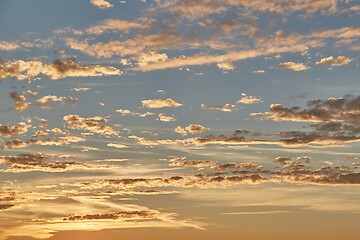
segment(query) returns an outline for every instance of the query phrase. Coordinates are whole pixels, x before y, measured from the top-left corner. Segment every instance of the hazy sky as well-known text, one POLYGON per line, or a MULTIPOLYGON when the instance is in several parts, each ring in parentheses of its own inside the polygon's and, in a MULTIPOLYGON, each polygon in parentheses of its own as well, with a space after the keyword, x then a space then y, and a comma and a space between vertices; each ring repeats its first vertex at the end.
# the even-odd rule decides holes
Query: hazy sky
POLYGON ((300 239, 358 239, 360 219, 360 78, 359 63, 360 41, 360 4, 355 0, 77 0, 0 0, 0 239, 11 240, 49 239, 53 240, 182 239, 300 239))

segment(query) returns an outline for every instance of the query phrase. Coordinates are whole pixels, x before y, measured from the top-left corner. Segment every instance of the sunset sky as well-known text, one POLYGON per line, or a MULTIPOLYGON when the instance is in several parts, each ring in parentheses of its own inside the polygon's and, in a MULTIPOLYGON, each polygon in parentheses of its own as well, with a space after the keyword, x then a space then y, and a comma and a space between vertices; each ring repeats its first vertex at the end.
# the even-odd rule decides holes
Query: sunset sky
POLYGON ((64 0, 0 0, 0 240, 65 240, 214 239, 246 240, 359 239, 360 209, 360 79, 359 65, 360 39, 360 3, 356 0, 64 0))

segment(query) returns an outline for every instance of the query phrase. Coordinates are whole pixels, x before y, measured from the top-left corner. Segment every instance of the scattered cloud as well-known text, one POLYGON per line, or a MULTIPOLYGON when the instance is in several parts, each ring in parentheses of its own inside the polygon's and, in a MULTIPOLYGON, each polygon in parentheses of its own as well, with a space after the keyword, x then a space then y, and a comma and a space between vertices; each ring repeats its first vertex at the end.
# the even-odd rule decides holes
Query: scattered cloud
POLYGON ((78 115, 67 115, 63 117, 63 118, 68 125, 69 128, 74 129, 83 130, 104 135, 119 135, 118 131, 114 130, 112 127, 104 125, 108 122, 108 119, 99 116, 89 117, 81 117, 78 115))
POLYGON ((120 143, 108 143, 107 146, 116 148, 120 149, 129 147, 125 145, 120 143))
POLYGON ((330 57, 323 58, 316 62, 316 65, 320 66, 323 65, 327 65, 336 66, 334 67, 342 66, 348 64, 353 60, 345 56, 340 56, 335 59, 333 56, 328 56, 330 57))
POLYGON ((170 98, 168 98, 164 100, 160 99, 156 99, 142 100, 142 107, 147 108, 156 108, 173 107, 178 107, 182 106, 182 104, 177 102, 174 100, 170 98))
POLYGON ((10 92, 10 97, 15 101, 15 105, 14 109, 18 111, 23 111, 31 107, 43 109, 50 109, 54 107, 56 102, 61 104, 62 105, 68 104, 69 105, 76 105, 78 101, 78 98, 69 96, 70 97, 59 97, 54 95, 50 95, 44 96, 40 98, 33 102, 26 102, 26 98, 25 95, 20 95, 16 92, 12 92, 11 94, 10 92))
POLYGON ((114 6, 107 1, 105 0, 90 0, 90 3, 95 6, 101 9, 107 9, 112 7, 114 6))
POLYGON ((115 19, 107 19, 103 21, 99 24, 91 26, 84 31, 89 34, 93 34, 97 35, 102 34, 106 32, 127 31, 131 29, 142 29, 148 27, 152 20, 143 18, 135 22, 125 21, 127 20, 115 19))
POLYGON ((233 63, 229 62, 221 62, 223 63, 218 63, 217 66, 218 68, 223 70, 226 71, 232 71, 236 69, 236 67, 233 63))
POLYGON ((107 169, 112 167, 110 166, 103 165, 101 166, 93 166, 79 162, 60 161, 56 161, 48 162, 47 160, 51 158, 68 158, 68 156, 62 156, 50 155, 42 153, 37 152, 33 153, 23 154, 15 156, 0 156, 0 162, 8 166, 3 170, 6 172, 23 172, 34 171, 57 172, 61 172, 71 170, 101 169, 107 169))
POLYGON ((74 92, 85 92, 90 90, 92 88, 71 88, 70 90, 74 92))
POLYGON ((243 97, 235 103, 240 104, 247 104, 245 105, 252 104, 261 103, 262 101, 260 97, 250 96, 243 96, 243 97))
POLYGON ((278 64, 278 66, 277 67, 281 69, 289 69, 295 71, 303 71, 309 69, 309 67, 308 67, 302 63, 290 62, 285 62, 278 64))
POLYGON ((18 44, 14 42, 0 41, 0 50, 3 51, 11 51, 19 49, 21 46, 18 44))
POLYGON ((235 110, 236 109, 234 104, 226 103, 228 104, 221 105, 223 106, 219 105, 213 105, 201 104, 201 107, 202 109, 215 110, 226 112, 231 112, 235 110))
POLYGON ((76 62, 72 60, 61 61, 59 60, 54 61, 52 64, 46 64, 39 61, 29 61, 17 60, 13 62, 2 61, 0 65, 0 80, 7 78, 13 78, 19 80, 32 79, 41 75, 49 76, 48 77, 53 80, 56 80, 68 77, 89 77, 113 75, 120 75, 123 73, 116 68, 107 66, 95 65, 87 65, 83 66, 76 62))
POLYGON ((21 135, 27 133, 29 125, 23 122, 21 122, 13 125, 0 125, 0 135, 2 136, 9 137, 17 135, 21 135))
POLYGON ((167 116, 161 113, 161 114, 158 115, 159 118, 158 119, 159 121, 166 122, 173 122, 177 120, 174 116, 167 116))
POLYGON ((192 124, 188 126, 184 129, 188 132, 192 134, 197 133, 201 133, 205 132, 209 130, 209 128, 207 128, 199 124, 192 124))

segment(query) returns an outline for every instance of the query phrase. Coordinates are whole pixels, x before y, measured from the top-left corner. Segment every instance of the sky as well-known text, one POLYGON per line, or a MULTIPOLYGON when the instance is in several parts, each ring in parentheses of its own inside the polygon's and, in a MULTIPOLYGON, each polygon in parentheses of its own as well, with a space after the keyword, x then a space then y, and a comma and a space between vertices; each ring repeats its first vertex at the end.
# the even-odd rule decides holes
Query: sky
POLYGON ((360 6, 357 0, 196 0, 0 0, 0 240, 43 240, 192 239, 280 239, 343 239, 358 240, 360 219, 360 77, 359 64, 360 40, 360 6))

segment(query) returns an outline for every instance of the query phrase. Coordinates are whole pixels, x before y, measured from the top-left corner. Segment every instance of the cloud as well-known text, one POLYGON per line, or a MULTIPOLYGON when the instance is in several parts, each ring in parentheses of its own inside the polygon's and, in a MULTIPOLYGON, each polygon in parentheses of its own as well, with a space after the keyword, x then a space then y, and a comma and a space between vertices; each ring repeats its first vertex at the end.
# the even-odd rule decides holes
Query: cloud
POLYGON ((316 62, 316 65, 320 65, 318 66, 325 65, 329 65, 337 67, 338 66, 342 66, 348 64, 353 60, 345 56, 340 56, 335 59, 334 58, 333 56, 328 56, 330 57, 323 58, 316 62))
POLYGON ((217 164, 213 161, 207 160, 186 160, 185 161, 186 157, 175 157, 171 159, 170 160, 170 166, 191 167, 198 168, 213 167, 217 164))
POLYGON ((178 107, 182 106, 182 104, 177 102, 174 100, 170 98, 168 98, 164 100, 160 99, 156 99, 142 100, 142 107, 147 108, 156 108, 173 107, 178 107))
POLYGON ((266 13, 271 13, 286 16, 294 12, 301 12, 306 15, 304 16, 311 15, 318 12, 321 14, 334 14, 338 12, 338 3, 342 2, 339 0, 332 1, 320 0, 315 2, 310 0, 296 0, 291 2, 281 1, 272 1, 260 0, 254 1, 232 0, 227 0, 220 2, 213 0, 201 0, 197 1, 185 0, 178 0, 174 1, 167 1, 162 4, 160 8, 167 8, 170 13, 177 15, 179 15, 184 18, 195 19, 215 14, 220 14, 228 11, 229 7, 237 7, 243 9, 246 11, 252 11, 266 13))
POLYGON ((116 148, 120 149, 122 148, 126 148, 129 147, 125 145, 120 143, 108 143, 107 146, 116 148))
POLYGON ((328 38, 345 39, 349 39, 358 38, 360 35, 360 28, 358 27, 342 27, 344 28, 332 29, 315 32, 310 36, 317 38, 328 38))
POLYGON ((90 77, 101 76, 116 75, 120 75, 123 73, 121 71, 113 67, 104 66, 98 65, 87 65, 83 66, 73 60, 69 60, 63 61, 57 60, 50 64, 46 64, 39 61, 29 61, 17 60, 13 62, 9 62, 3 61, 0 65, 0 80, 10 77, 19 80, 31 79, 43 75, 48 76, 51 80, 56 80, 68 77, 90 77))
POLYGON ((289 69, 295 71, 303 71, 309 69, 309 67, 308 67, 302 63, 288 62, 284 62, 279 64, 278 65, 277 67, 281 69, 289 69))
POLYGON ((247 104, 245 105, 252 104, 260 103, 262 102, 261 98, 253 96, 245 96, 243 97, 235 103, 240 104, 247 104))
POLYGON ((181 134, 182 136, 186 136, 187 135, 187 131, 183 128, 179 126, 177 126, 174 131, 177 133, 181 134))
POLYGON ((0 204, 0 212, 2 210, 6 210, 11 208, 15 205, 13 204, 0 204))
POLYGON ((152 63, 157 63, 166 61, 168 58, 168 56, 164 53, 160 54, 155 52, 149 51, 151 52, 142 53, 141 52, 137 58, 138 63, 136 63, 140 66, 144 66, 148 65, 152 63))
POLYGON ((98 35, 107 32, 127 31, 131 29, 143 29, 148 27, 148 26, 152 21, 149 19, 142 18, 135 22, 130 22, 125 20, 117 19, 107 19, 103 21, 99 24, 91 26, 84 31, 87 32, 85 33, 98 35))
POLYGON ((57 172, 61 172, 71 170, 101 169, 107 169, 112 167, 110 166, 103 165, 99 166, 94 166, 78 162, 71 162, 67 161, 63 162, 59 161, 51 162, 46 162, 50 158, 67 158, 67 156, 63 156, 49 155, 42 153, 30 153, 26 154, 22 154, 15 156, 0 156, 0 163, 6 164, 8 166, 3 170, 6 172, 25 172, 34 171, 57 172))
POLYGON ((25 123, 24 122, 20 122, 14 125, 0 125, 0 135, 3 136, 8 137, 17 135, 21 135, 27 133, 28 129, 29 126, 25 123))
POLYGON ((356 124, 360 124, 359 116, 360 112, 360 96, 347 95, 341 98, 330 98, 323 100, 319 99, 307 101, 307 108, 303 109, 299 107, 293 107, 289 108, 284 106, 281 104, 271 104, 268 112, 257 114, 258 113, 251 114, 255 116, 260 116, 277 121, 311 122, 344 122, 356 124))
POLYGON ((90 90, 92 88, 71 88, 70 90, 74 92, 85 92, 90 90))
POLYGON ((40 98, 33 102, 26 102, 26 98, 24 95, 20 95, 16 92, 12 92, 11 94, 10 92, 10 96, 15 102, 15 110, 19 111, 23 111, 31 107, 33 107, 43 109, 50 109, 54 107, 53 103, 57 102, 63 105, 68 104, 72 105, 76 105, 78 101, 79 100, 75 97, 70 97, 72 96, 66 97, 59 97, 54 95, 50 95, 44 96, 40 98))
POLYGON ((115 111, 119 113, 123 116, 128 115, 143 117, 145 117, 150 116, 155 114, 150 112, 141 113, 131 112, 130 110, 126 109, 119 109, 115 111))
POLYGON ((226 7, 221 5, 223 4, 210 0, 202 0, 194 1, 188 0, 184 0, 182 1, 172 1, 164 2, 161 7, 161 8, 165 8, 169 9, 169 12, 173 14, 181 16, 181 17, 193 19, 200 18, 209 15, 214 14, 218 14, 225 11, 226 7))
POLYGON ((159 118, 158 119, 159 121, 166 122, 173 122, 177 120, 174 116, 167 116, 161 113, 161 114, 158 115, 159 118))
POLYGON ((1 41, 0 42, 0 50, 3 51, 11 51, 19 49, 21 46, 18 44, 13 42, 1 41))
POLYGON ((103 125, 108 122, 108 119, 99 116, 89 117, 81 117, 78 115, 67 115, 62 118, 67 122, 69 128, 74 129, 83 130, 104 135, 117 135, 120 133, 119 132, 108 126, 103 125))
POLYGON ((80 142, 85 141, 85 139, 80 137, 72 136, 65 136, 57 139, 33 139, 29 140, 13 139, 9 141, 7 141, 2 145, 0 145, 0 149, 2 150, 11 149, 23 148, 28 147, 33 145, 50 146, 61 146, 68 145, 72 143, 80 142))
POLYGON ((26 109, 30 106, 30 105, 31 104, 26 102, 26 97, 24 95, 20 95, 16 92, 12 92, 9 94, 11 98, 15 101, 15 110, 20 111, 22 111, 26 109))
POLYGON ((202 109, 215 110, 226 112, 231 112, 235 110, 235 105, 228 103, 221 106, 222 105, 213 105, 201 104, 201 107, 202 109))
POLYGON ((231 145, 277 145, 285 147, 301 147, 305 146, 314 147, 330 147, 342 145, 344 143, 356 142, 360 141, 360 136, 344 134, 346 135, 339 134, 335 135, 331 134, 320 134, 315 132, 305 133, 297 131, 290 132, 279 132, 280 139, 275 140, 253 139, 245 139, 244 137, 228 136, 213 136, 202 138, 186 139, 181 142, 185 144, 206 145, 210 144, 231 145))
POLYGON ((218 62, 217 67, 225 71, 232 71, 236 69, 236 67, 233 63, 229 62, 221 62, 223 63, 219 63, 218 62))
POLYGON ((207 128, 199 124, 192 124, 188 126, 184 129, 187 131, 192 134, 197 133, 201 133, 205 132, 209 130, 209 128, 207 128))
POLYGON ((112 7, 114 6, 107 1, 105 0, 90 0, 90 3, 95 6, 101 9, 107 9, 112 7))
MULTIPOLYGON (((114 56, 122 56, 135 55, 134 59, 140 61, 139 67, 143 68, 147 68, 147 66, 154 64, 161 64, 167 58, 167 54, 160 54, 155 52, 161 49, 173 49, 188 46, 193 42, 189 40, 185 41, 177 34, 170 32, 165 32, 147 35, 138 34, 135 38, 128 38, 124 40, 114 40, 107 42, 99 42, 91 44, 86 40, 81 41, 73 38, 67 38, 65 41, 68 46, 74 50, 78 50, 87 55, 99 58, 110 58, 114 56)), ((129 65, 129 61, 123 60, 125 65, 129 65)))
POLYGON ((42 109, 49 109, 53 107, 54 106, 50 104, 54 102, 59 102, 62 104, 69 104, 73 105, 77 104, 78 100, 76 97, 60 97, 52 95, 49 95, 42 97, 34 102, 29 106, 34 106, 38 107, 42 109))
POLYGON ((257 70, 253 71, 253 73, 264 74, 265 72, 265 70, 259 69, 261 70, 257 70))
POLYGON ((250 162, 248 163, 229 163, 221 165, 215 166, 215 169, 223 170, 228 169, 254 169, 254 170, 263 168, 263 167, 256 164, 250 163, 250 162))
POLYGON ((74 215, 60 219, 58 220, 63 221, 78 221, 109 220, 125 220, 130 219, 132 220, 137 219, 139 220, 152 219, 157 216, 159 212, 147 210, 148 211, 124 211, 113 213, 105 213, 78 215, 74 215))

